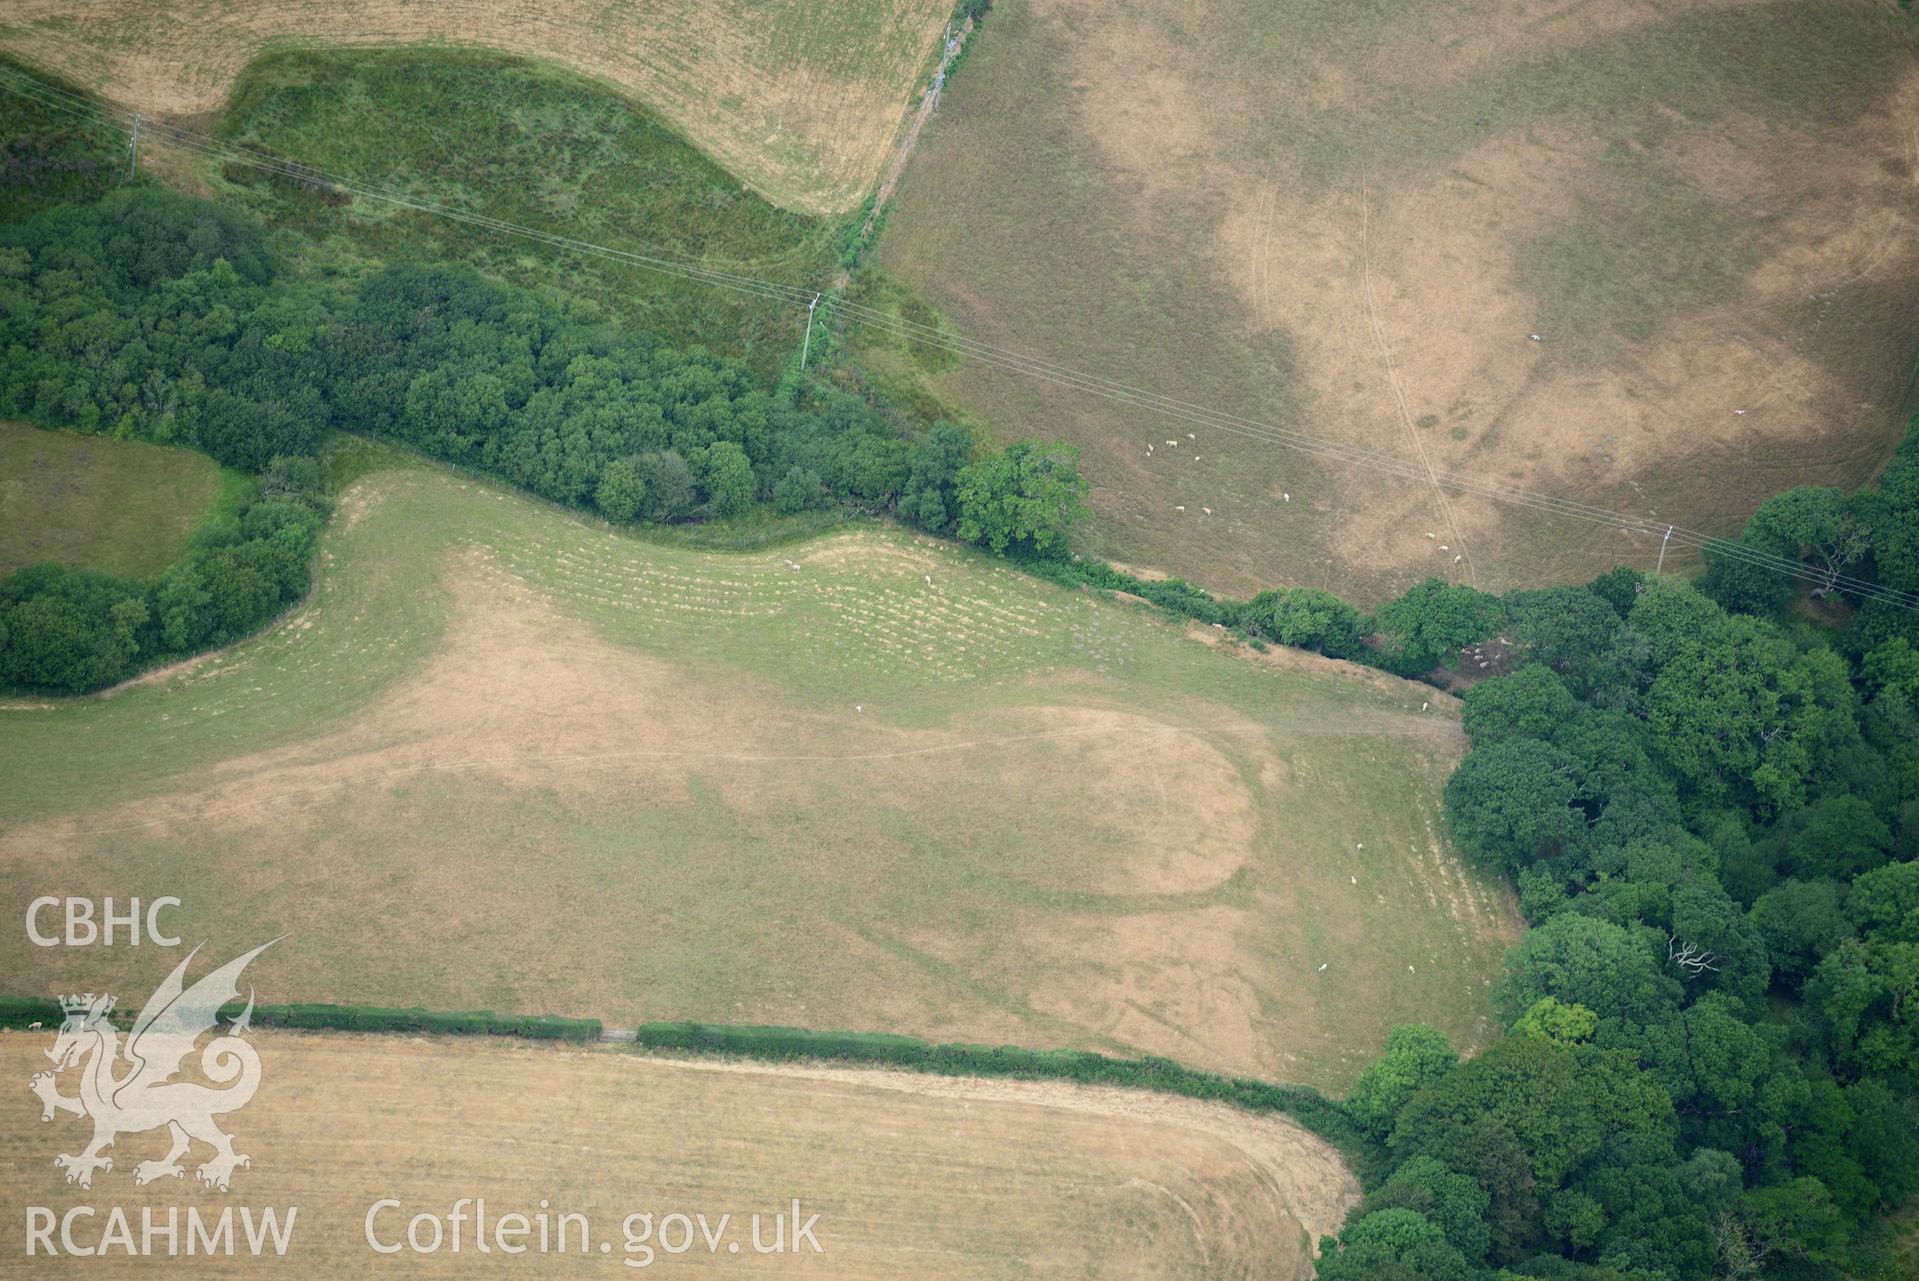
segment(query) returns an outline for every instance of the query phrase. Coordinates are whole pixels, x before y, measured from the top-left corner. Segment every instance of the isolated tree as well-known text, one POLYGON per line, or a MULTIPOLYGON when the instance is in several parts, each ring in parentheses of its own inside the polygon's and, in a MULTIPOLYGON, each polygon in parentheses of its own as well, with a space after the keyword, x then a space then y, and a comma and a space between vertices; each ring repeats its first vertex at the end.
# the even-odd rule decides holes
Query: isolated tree
POLYGON ((1590 1040, 1597 1026, 1598 1018, 1592 1010, 1578 1004, 1564 1002, 1548 995, 1535 1002, 1512 1026, 1511 1033, 1517 1037, 1543 1040, 1564 1045, 1574 1045, 1590 1040))
POLYGON ((1503 975, 1494 988, 1494 1006, 1508 1023, 1514 1023, 1541 1000, 1548 997, 1591 1010, 1605 1024, 1608 1019, 1642 1026, 1661 1018, 1677 1006, 1682 991, 1678 983, 1664 974, 1645 933, 1576 913, 1562 913, 1528 931, 1506 955, 1503 975))
POLYGON ((1420 1089, 1444 1076, 1457 1062, 1457 1054, 1442 1033, 1424 1024, 1405 1024, 1392 1029, 1383 1052, 1364 1069, 1344 1102, 1347 1113, 1361 1126, 1382 1138, 1389 1132, 1399 1109, 1420 1089))
POLYGON ((626 459, 617 459, 605 464, 595 491, 595 502, 602 514, 615 523, 630 523, 637 517, 646 499, 646 487, 636 463, 626 459))
MULTIPOLYGON (((1647 718, 1659 737, 1662 754, 1696 790, 1711 798, 1750 796, 1769 809, 1790 809, 1804 802, 1807 779, 1841 735, 1858 733, 1852 719, 1855 699, 1843 660, 1828 650, 1800 651, 1771 624, 1742 615, 1727 616, 1712 608, 1694 615, 1695 628, 1665 638, 1670 648, 1646 696, 1647 718)), ((1649 590, 1635 611, 1634 626, 1654 596, 1649 590)))
POLYGON ((725 519, 740 515, 751 507, 756 497, 756 482, 750 461, 742 447, 732 441, 718 441, 709 447, 706 456, 705 484, 709 508, 715 516, 725 519))
POLYGON ((1732 997, 1719 993, 1708 993, 1688 1008, 1646 1028, 1637 1041, 1648 1069, 1670 1095, 1681 1113, 1736 1114, 1750 1105, 1773 1072, 1775 1044, 1743 1019, 1741 1007, 1732 997))
POLYGON ((1752 906, 1752 918, 1765 944, 1775 971, 1796 986, 1803 983, 1821 958, 1853 932, 1841 909, 1839 887, 1833 882, 1789 879, 1760 897, 1752 906))
POLYGON ((1895 734, 1909 741, 1919 741, 1919 648, 1903 636, 1894 636, 1881 642, 1866 654, 1861 665, 1862 685, 1871 697, 1872 714, 1895 734))
POLYGON ((1578 792, 1569 760, 1558 749, 1536 739, 1517 738, 1477 748, 1466 757, 1446 785, 1443 802, 1457 842, 1467 857, 1480 866, 1510 875, 1539 858, 1553 856, 1579 844, 1585 833, 1584 817, 1572 806, 1578 792))
POLYGON ((1667 1094, 1626 1055, 1532 1039, 1511 1038, 1497 1043, 1407 1102, 1389 1142, 1394 1151, 1410 1156, 1426 1155, 1473 1178, 1489 1193, 1488 1219, 1496 1252, 1513 1252, 1541 1229, 1540 1212, 1565 1185, 1605 1151, 1628 1153, 1665 1169, 1674 1163, 1672 1106, 1667 1094))
POLYGON ((1867 872, 1854 879, 1845 903, 1845 914, 1862 934, 1873 938, 1919 943, 1919 861, 1906 861, 1867 872))
POLYGON ((1618 642, 1623 627, 1622 616, 1607 599, 1586 588, 1563 586, 1538 590, 1513 592, 1501 597, 1506 616, 1505 626, 1519 660, 1546 665, 1565 680, 1576 694, 1590 694, 1592 678, 1608 667, 1608 653, 1618 642))
POLYGON ((957 487, 959 474, 971 460, 974 447, 972 435, 963 425, 943 420, 932 427, 925 438, 912 447, 907 457, 907 477, 898 499, 901 517, 910 523, 933 532, 944 532, 956 517, 958 508, 957 487))
POLYGON ((1907 592, 1919 591, 1919 432, 1909 432, 1875 485, 1852 495, 1848 505, 1864 534, 1871 556, 1873 574, 1881 586, 1907 592))
POLYGON ((1579 704, 1560 678, 1545 666, 1528 666, 1510 675, 1480 682, 1464 692, 1462 725, 1477 747, 1513 738, 1548 739, 1579 712, 1579 704))
POLYGON ((1490 1246, 1490 1232, 1486 1220, 1490 1199, 1488 1193, 1473 1179, 1452 1169, 1431 1156, 1415 1156, 1399 1165, 1387 1182, 1367 1197, 1354 1217, 1358 1218, 1394 1207, 1415 1211, 1439 1227, 1448 1241, 1470 1260, 1481 1260, 1490 1246))
POLYGON ((1020 549, 1043 555, 1063 554, 1069 529, 1087 513, 1084 500, 1089 488, 1076 469, 1078 452, 1073 446, 1022 441, 962 468, 954 485, 959 507, 957 531, 962 540, 983 544, 997 554, 1020 549))
POLYGON ((1286 645, 1312 650, 1337 658, 1350 658, 1359 652, 1363 645, 1358 611, 1330 593, 1309 587, 1259 592, 1246 605, 1241 619, 1258 633, 1286 645))
POLYGON ((1823 595, 1833 591, 1838 577, 1852 568, 1868 550, 1867 535, 1849 508, 1845 494, 1838 488, 1799 486, 1773 496, 1760 506, 1746 526, 1741 541, 1765 552, 1802 562, 1817 575, 1812 594, 1823 595))
POLYGON ((1844 880, 1883 864, 1892 846, 1892 833, 1865 799, 1852 794, 1822 796, 1796 820, 1796 829, 1786 842, 1786 861, 1789 872, 1802 879, 1833 878, 1844 880))
POLYGON ((651 519, 664 522, 680 520, 692 511, 697 499, 697 488, 691 468, 678 452, 669 450, 646 453, 638 461, 638 467, 644 486, 644 510, 651 519))
POLYGON ((1417 675, 1455 660, 1459 649, 1488 637, 1499 624, 1502 613, 1499 599, 1462 584, 1449 584, 1435 576, 1419 584, 1377 611, 1374 618, 1384 656, 1391 670, 1403 675, 1417 675))
POLYGON ((774 486, 773 495, 775 510, 782 514, 789 515, 819 507, 824 497, 824 486, 821 478, 816 471, 793 465, 774 486))

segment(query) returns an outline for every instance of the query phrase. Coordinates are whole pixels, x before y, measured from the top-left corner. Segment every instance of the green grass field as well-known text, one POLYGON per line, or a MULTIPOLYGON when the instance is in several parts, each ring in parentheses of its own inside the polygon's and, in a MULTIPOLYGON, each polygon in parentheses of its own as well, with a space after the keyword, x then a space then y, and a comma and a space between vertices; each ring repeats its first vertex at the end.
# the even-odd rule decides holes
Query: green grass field
POLYGON ((0 422, 0 576, 43 560, 139 577, 160 571, 182 552, 193 529, 211 513, 226 488, 243 477, 224 479, 216 463, 193 451, 0 422))
MULTIPOLYGON (((644 110, 603 87, 549 67, 493 54, 411 49, 272 53, 250 66, 236 85, 220 129, 223 138, 434 204, 611 247, 797 286, 822 286, 835 260, 835 222, 777 209, 644 110)), ((560 286, 680 345, 701 343, 716 351, 753 356, 764 374, 783 364, 804 320, 795 309, 627 264, 506 237, 371 199, 318 195, 239 164, 203 176, 211 187, 319 243, 317 260, 333 269, 405 259, 460 260, 524 285, 560 286)))
MULTIPOLYGON (((1439 835, 1438 790, 1464 747, 1451 712, 1419 710, 1432 692, 1302 659, 1297 667, 1215 652, 1146 609, 1053 588, 949 544, 871 528, 744 555, 651 544, 423 465, 367 473, 342 496, 312 601, 267 635, 107 699, 0 709, 0 885, 19 898, 57 879, 63 893, 182 896, 185 933, 224 949, 286 931, 274 981, 288 997, 592 1014, 613 1023, 675 1017, 901 1031, 935 1037, 1166 1053, 1200 1064, 1339 1088, 1396 1022, 1421 1018, 1474 1045, 1487 1031, 1483 989, 1516 922, 1503 891, 1456 866, 1439 835)), ((83 982, 84 957, 34 953, 17 936, 0 944, 7 987, 83 982)))
MULTIPOLYGON (((995 8, 907 171, 879 249, 874 296, 988 341, 1247 418, 1656 519, 1729 532, 1782 483, 1859 484, 1887 457, 1903 426, 1907 373, 1919 341, 1919 210, 1911 120, 1919 101, 1919 30, 1885 6, 1839 0, 1657 6, 1614 0, 1575 5, 1226 3, 1198 16, 1170 2, 1114 14, 1011 0, 995 8)), ((1367 470, 1332 470, 1283 447, 1183 424, 981 367, 947 368, 877 342, 864 355, 876 381, 927 411, 965 414, 1015 436, 1038 424, 1081 445, 1095 489, 1091 550, 1242 593, 1278 582, 1314 584, 1373 601, 1433 572, 1497 589, 1586 576, 1655 552, 1603 529, 1454 496, 1449 512, 1431 486, 1367 470)))

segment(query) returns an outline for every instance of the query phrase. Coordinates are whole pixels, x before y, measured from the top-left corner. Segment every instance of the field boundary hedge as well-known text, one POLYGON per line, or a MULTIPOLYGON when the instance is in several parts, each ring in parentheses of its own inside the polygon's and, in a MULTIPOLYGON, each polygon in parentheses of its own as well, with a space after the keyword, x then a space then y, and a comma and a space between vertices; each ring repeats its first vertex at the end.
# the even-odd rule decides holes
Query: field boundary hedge
MULTIPOLYGON (((250 1022, 257 1027, 390 1033, 435 1033, 457 1035, 515 1036, 533 1040, 598 1041, 603 1031, 602 1021, 547 1015, 502 1015, 489 1011, 433 1011, 420 1007, 403 1008, 319 1003, 255 1004, 250 1022)), ((0 997, 0 1028, 23 1028, 37 1021, 51 1028, 64 1018, 60 1002, 47 998, 0 997)), ((115 1010, 115 1023, 131 1022, 137 1010, 115 1010)), ((240 1002, 230 1002, 222 1011, 231 1017, 238 1015, 240 1002)))
POLYGON ((1283 1113, 1339 1150, 1365 1186, 1371 1186, 1384 1163, 1384 1150, 1359 1130, 1339 1104, 1310 1086, 1281 1084, 1192 1068, 1165 1057, 1118 1058, 1092 1051, 962 1043, 934 1043, 908 1035, 815 1030, 777 1025, 736 1025, 675 1021, 643 1023, 635 1031, 635 1043, 641 1048, 773 1061, 817 1060, 867 1063, 941 1075, 1046 1079, 1151 1090, 1203 1101, 1224 1102, 1254 1113, 1283 1113))
MULTIPOLYGON (((814 1061, 870 1064, 940 1075, 1065 1081, 1149 1090, 1197 1100, 1226 1103, 1253 1113, 1282 1113, 1339 1150, 1363 1185, 1371 1187, 1383 1172, 1386 1153, 1351 1121, 1340 1104, 1307 1085, 1286 1085, 1191 1068, 1164 1057, 1119 1058, 1091 1051, 933 1042, 900 1034, 814 1030, 789 1026, 712 1024, 686 1021, 640 1023, 631 1043, 640 1049, 777 1062, 814 1061)), ((531 1040, 599 1041, 603 1031, 602 1020, 316 1003, 255 1005, 252 1025, 305 1030, 519 1037, 531 1040)), ((58 1000, 0 996, 0 1028, 25 1028, 36 1021, 51 1030, 64 1018, 58 1000)), ((135 1011, 115 1011, 115 1023, 130 1022, 135 1011)), ((224 1009, 237 1016, 238 1001, 224 1009)))

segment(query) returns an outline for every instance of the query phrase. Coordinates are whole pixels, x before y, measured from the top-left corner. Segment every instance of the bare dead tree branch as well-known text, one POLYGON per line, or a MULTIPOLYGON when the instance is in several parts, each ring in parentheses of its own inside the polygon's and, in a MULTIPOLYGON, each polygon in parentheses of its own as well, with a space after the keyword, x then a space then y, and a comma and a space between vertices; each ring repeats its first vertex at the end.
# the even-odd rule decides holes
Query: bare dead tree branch
POLYGON ((1696 977, 1704 973, 1719 972, 1716 955, 1692 943, 1682 941, 1675 934, 1668 939, 1668 961, 1690 977, 1696 977))

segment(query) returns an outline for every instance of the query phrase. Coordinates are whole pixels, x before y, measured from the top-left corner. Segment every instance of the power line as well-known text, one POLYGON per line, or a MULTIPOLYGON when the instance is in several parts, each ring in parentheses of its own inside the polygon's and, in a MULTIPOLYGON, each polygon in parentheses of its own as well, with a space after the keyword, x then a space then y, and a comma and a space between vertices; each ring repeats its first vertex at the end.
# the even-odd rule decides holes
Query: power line
MULTIPOLYGON (((1452 471, 1429 470, 1396 456, 1206 407, 903 318, 850 300, 683 260, 666 259, 610 247, 450 207, 363 182, 177 126, 155 126, 147 116, 148 135, 212 158, 250 167, 303 185, 319 186, 486 230, 800 308, 836 311, 852 323, 957 354, 988 366, 1194 425, 1494 501, 1646 535, 1689 548, 1907 609, 1919 609, 1919 596, 1842 574, 1814 571, 1800 561, 1676 525, 1452 471)), ((141 112, 116 113, 87 98, 0 66, 0 88, 72 115, 115 123, 121 113, 140 121, 141 112)))

